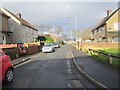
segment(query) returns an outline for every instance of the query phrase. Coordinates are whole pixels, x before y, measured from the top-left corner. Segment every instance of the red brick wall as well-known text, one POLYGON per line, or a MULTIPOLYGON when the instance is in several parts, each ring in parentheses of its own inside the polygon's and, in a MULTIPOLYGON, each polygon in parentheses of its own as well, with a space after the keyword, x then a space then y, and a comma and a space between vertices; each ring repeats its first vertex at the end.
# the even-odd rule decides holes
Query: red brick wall
POLYGON ((33 54, 39 52, 39 47, 37 46, 28 46, 30 47, 26 50, 28 50, 28 54, 33 54))

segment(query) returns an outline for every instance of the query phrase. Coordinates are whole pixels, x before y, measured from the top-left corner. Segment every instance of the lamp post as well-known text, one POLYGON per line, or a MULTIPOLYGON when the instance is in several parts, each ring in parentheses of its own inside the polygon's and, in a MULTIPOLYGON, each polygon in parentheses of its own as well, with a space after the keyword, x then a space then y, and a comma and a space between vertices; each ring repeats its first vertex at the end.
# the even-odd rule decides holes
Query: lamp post
MULTIPOLYGON (((76 42, 76 49, 78 49, 77 36, 77 19, 75 15, 74 20, 75 28, 75 32, 76 36, 75 34, 76 42)), ((72 17, 67 17, 70 18, 72 17)))

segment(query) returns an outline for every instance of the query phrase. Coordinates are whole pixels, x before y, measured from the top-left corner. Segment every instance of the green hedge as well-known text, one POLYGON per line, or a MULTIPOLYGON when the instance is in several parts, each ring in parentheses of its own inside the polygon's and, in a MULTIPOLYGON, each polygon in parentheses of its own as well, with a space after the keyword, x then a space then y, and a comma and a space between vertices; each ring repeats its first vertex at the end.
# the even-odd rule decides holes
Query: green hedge
POLYGON ((46 40, 45 43, 48 44, 49 44, 54 42, 53 38, 52 38, 49 36, 45 36, 46 40))

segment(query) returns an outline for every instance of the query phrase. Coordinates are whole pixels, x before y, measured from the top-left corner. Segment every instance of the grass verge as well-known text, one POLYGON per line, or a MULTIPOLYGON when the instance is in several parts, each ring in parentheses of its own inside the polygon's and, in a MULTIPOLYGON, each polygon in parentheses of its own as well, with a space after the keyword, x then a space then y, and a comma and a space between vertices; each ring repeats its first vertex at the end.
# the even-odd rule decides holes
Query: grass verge
MULTIPOLYGON (((119 69, 120 69, 120 59, 118 58, 116 58, 112 57, 112 64, 110 64, 110 57, 102 54, 94 53, 91 54, 89 51, 87 55, 90 56, 95 60, 97 60, 103 63, 109 64, 113 67, 119 69)), ((104 49, 104 52, 110 53, 110 52, 115 55, 118 55, 118 50, 116 49, 104 49), (115 52, 115 50, 116 50, 116 51, 115 52)))

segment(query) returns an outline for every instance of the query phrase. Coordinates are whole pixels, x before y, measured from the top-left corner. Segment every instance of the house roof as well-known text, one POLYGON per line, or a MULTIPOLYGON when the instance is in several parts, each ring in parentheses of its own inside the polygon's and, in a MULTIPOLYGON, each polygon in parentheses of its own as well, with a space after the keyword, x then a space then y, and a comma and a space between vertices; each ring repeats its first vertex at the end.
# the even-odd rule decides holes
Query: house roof
POLYGON ((107 16, 101 20, 96 26, 94 29, 94 30, 98 28, 105 20, 107 17, 107 16))
POLYGON ((2 10, 0 10, 0 14, 4 15, 5 17, 10 18, 9 16, 5 14, 2 10))
POLYGON ((7 12, 8 12, 18 20, 24 25, 33 29, 37 31, 38 31, 35 27, 28 22, 22 18, 20 18, 15 14, 11 12, 4 8, 7 12))
POLYGON ((98 28, 104 25, 104 23, 105 25, 107 21, 117 12, 120 8, 119 8, 115 10, 111 15, 107 16, 100 21, 92 31, 93 31, 98 28))

